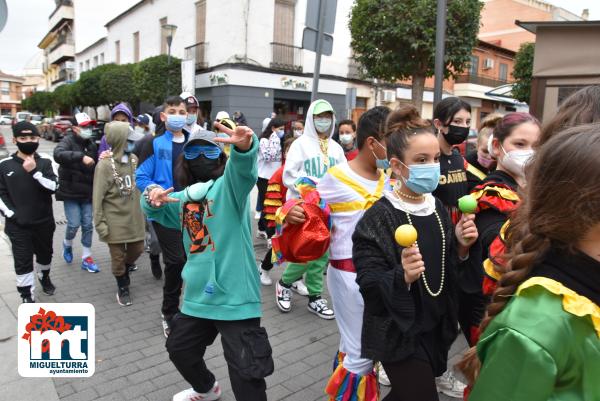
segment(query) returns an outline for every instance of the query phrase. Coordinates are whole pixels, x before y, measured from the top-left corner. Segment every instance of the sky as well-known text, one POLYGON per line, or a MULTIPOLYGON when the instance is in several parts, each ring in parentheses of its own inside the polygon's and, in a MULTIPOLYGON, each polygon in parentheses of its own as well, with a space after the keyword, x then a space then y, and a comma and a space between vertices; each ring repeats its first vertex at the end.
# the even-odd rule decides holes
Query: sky
MULTIPOLYGON (((42 51, 36 47, 48 31, 48 18, 56 6, 54 0, 6 0, 9 14, 7 25, 0 34, 0 70, 9 73, 16 74, 21 73, 26 64, 42 51)), ((82 4, 87 8, 82 14, 86 16, 83 26, 87 26, 91 28, 82 35, 78 35, 83 43, 77 43, 77 51, 81 50, 103 36, 103 24, 133 4, 138 0, 104 0, 100 1, 92 0, 80 0, 77 5, 82 4)), ((552 4, 566 9, 580 16, 584 8, 589 8, 591 20, 600 20, 600 0, 545 0, 552 4)))

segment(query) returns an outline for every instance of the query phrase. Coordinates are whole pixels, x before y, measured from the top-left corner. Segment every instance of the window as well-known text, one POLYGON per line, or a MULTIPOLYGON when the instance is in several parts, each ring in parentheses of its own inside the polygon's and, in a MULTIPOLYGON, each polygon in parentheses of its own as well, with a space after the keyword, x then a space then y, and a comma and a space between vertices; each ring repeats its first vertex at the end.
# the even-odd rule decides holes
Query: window
POLYGON ((120 41, 115 41, 115 62, 116 64, 120 64, 120 41))
POLYGON ((90 60, 88 60, 90 59, 86 60, 85 65, 85 69, 86 71, 90 70, 90 60))
POLYGON ((10 93, 10 82, 2 81, 1 84, 0 88, 2 96, 3 95, 9 95, 10 93))
POLYGON ((163 31, 162 26, 166 24, 167 24, 167 17, 166 17, 159 19, 160 44, 160 50, 161 54, 166 54, 167 52, 167 44, 166 33, 163 31))
POLYGON ((93 66, 94 68, 98 66, 98 56, 94 56, 93 61, 93 66))
POLYGON ((500 80, 507 81, 508 79, 508 65, 503 63, 500 63, 499 66, 499 78, 500 80))
POLYGON ((83 72, 83 62, 80 62, 79 65, 79 69, 80 73, 83 72))
POLYGON ((196 43, 205 43, 206 18, 206 0, 201 0, 196 3, 196 43))
POLYGON ((133 34, 133 61, 135 62, 139 62, 140 57, 139 38, 139 31, 134 33, 133 34))
POLYGON ((100 65, 103 65, 104 63, 104 53, 101 53, 100 56, 100 65))
POLYGON ((478 75, 479 65, 479 57, 477 56, 472 55, 471 57, 471 61, 469 69, 469 74, 472 75, 478 75))
POLYGON ((274 29, 273 42, 282 44, 293 45, 294 37, 294 20, 295 0, 275 0, 274 29))

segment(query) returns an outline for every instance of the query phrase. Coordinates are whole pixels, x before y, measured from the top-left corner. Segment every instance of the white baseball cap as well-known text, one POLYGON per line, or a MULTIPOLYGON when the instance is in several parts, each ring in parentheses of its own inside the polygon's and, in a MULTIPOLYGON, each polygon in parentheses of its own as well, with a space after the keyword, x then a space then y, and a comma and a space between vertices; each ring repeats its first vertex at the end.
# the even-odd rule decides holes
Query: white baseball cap
POLYGON ((218 121, 225 119, 230 119, 228 112, 224 111, 219 111, 217 114, 215 119, 218 121))

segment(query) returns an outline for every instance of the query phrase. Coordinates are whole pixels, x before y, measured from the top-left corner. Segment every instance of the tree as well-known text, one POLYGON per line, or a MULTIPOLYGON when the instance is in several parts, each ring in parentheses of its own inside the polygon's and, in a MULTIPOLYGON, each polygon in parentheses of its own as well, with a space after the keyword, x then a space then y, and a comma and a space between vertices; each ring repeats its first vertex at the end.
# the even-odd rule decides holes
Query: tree
POLYGON ((156 104, 161 104, 167 95, 178 95, 181 91, 181 60, 172 56, 169 66, 166 54, 145 59, 133 66, 133 85, 136 93, 140 101, 144 101, 156 104), (167 89, 167 81, 169 81, 169 85, 167 89))
POLYGON ((533 65, 535 45, 534 43, 523 43, 520 47, 515 57, 515 62, 513 72, 512 74, 515 80, 515 82, 512 88, 512 96, 519 101, 529 103, 530 99, 532 74, 533 70, 533 65))
MULTIPOLYGON (((424 86, 426 77, 431 77, 434 73, 436 22, 436 0, 356 0, 351 11, 349 26, 352 38, 351 46, 355 54, 355 58, 365 69, 368 76, 390 82, 399 80, 412 79, 412 100, 416 107, 421 111, 424 86)), ((480 13, 484 3, 478 0, 449 0, 447 7, 447 25, 445 45, 445 77, 455 76, 469 66, 472 49, 476 44, 480 21, 480 13)))
POLYGON ((54 103, 54 108, 58 110, 60 113, 71 114, 74 107, 79 104, 76 102, 75 91, 76 87, 75 84, 63 84, 55 89, 53 93, 54 103))
POLYGON ((116 65, 106 71, 101 75, 99 85, 104 99, 111 107, 120 102, 127 102, 132 105, 137 104, 137 96, 133 82, 133 76, 134 64, 124 64, 122 65, 116 65))
POLYGON ((36 113, 43 114, 49 114, 55 111, 54 96, 52 92, 38 91, 40 92, 35 92, 30 96, 22 101, 22 108, 36 113))
POLYGON ((75 92, 76 103, 82 106, 96 107, 110 103, 106 99, 105 93, 102 90, 100 82, 103 75, 118 67, 117 65, 111 63, 98 66, 91 70, 82 72, 78 81, 77 80, 78 85, 75 92))

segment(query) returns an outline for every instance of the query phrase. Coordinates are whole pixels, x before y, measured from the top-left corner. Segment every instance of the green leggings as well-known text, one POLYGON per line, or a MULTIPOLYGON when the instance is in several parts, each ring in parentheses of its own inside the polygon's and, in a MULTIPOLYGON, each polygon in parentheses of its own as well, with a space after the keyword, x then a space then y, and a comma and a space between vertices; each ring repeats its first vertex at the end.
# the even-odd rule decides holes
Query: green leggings
POLYGON ((306 272, 305 282, 310 296, 321 296, 323 289, 323 277, 324 269, 327 267, 329 259, 329 252, 326 252, 323 256, 315 260, 303 264, 297 263, 288 263, 284 271, 281 279, 284 284, 289 286, 301 278, 306 272))

